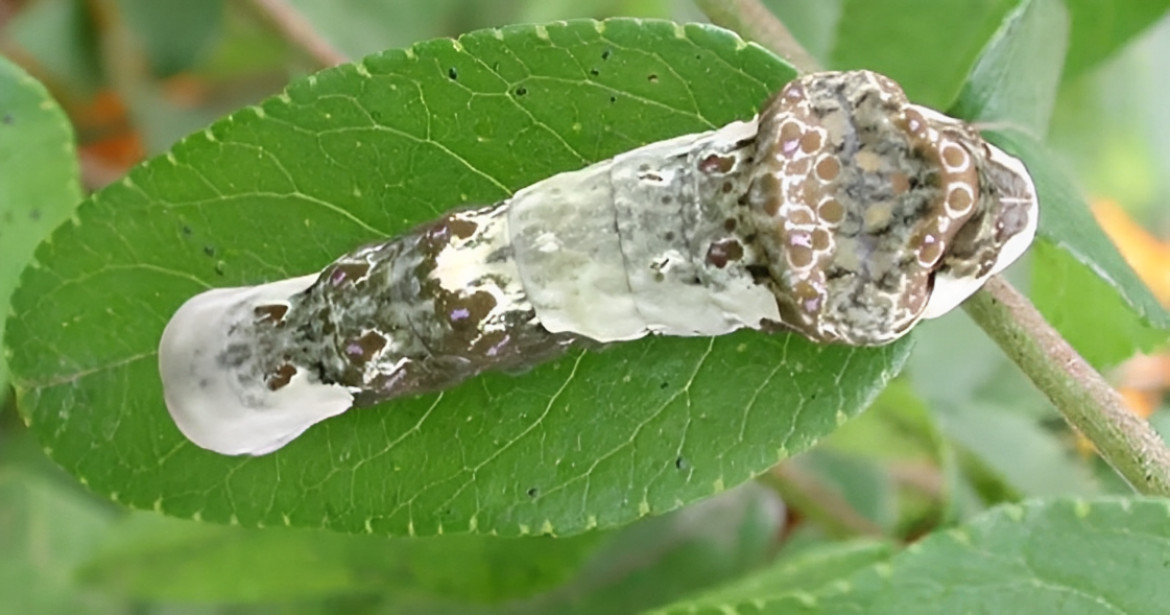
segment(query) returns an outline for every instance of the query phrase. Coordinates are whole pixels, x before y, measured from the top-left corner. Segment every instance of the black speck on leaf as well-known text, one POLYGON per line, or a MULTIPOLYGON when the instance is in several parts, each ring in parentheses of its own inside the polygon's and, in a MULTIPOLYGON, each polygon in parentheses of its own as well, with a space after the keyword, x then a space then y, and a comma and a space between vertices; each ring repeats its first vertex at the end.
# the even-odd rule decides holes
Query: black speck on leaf
POLYGON ((649 74, 647 78, 650 83, 657 83, 659 79, 658 75, 654 74, 649 74))
POLYGON ((526 493, 527 493, 528 497, 533 498, 534 498, 539 494, 539 490, 537 488, 533 487, 528 489, 526 493))
POLYGON ((589 72, 591 76, 599 76, 600 72, 597 68, 591 68, 589 72))
POLYGON ((205 245, 203 248, 204 253, 209 257, 215 257, 215 248, 209 245, 205 245))
POLYGON ((610 99, 610 103, 616 103, 616 96, 611 96, 610 99))
POLYGON ((688 461, 684 458, 680 456, 675 461, 675 465, 676 469, 683 470, 689 469, 690 465, 688 461))
POLYGON ((448 71, 448 75, 451 80, 457 80, 458 76, 457 70, 453 67, 451 67, 448 71))
POLYGON ((665 390, 669 387, 669 383, 664 381, 660 385, 660 389, 665 390))
POLYGON ((215 273, 220 276, 225 276, 225 269, 226 265, 223 261, 219 261, 215 264, 214 269, 215 273))
POLYGON ((181 228, 182 235, 189 236, 193 234, 193 229, 187 225, 183 225, 181 228))
POLYGON ((527 90, 525 87, 521 86, 516 89, 515 92, 517 96, 523 96, 527 94, 527 90))

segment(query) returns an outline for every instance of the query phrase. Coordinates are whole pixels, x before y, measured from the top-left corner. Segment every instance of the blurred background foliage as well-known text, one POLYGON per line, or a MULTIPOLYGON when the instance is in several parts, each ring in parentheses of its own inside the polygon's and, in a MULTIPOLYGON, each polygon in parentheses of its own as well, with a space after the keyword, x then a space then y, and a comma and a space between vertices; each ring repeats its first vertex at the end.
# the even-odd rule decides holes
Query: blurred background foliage
MULTIPOLYGON (((505 541, 473 536, 450 539, 437 551, 424 540, 383 539, 286 530, 246 531, 130 511, 96 498, 52 465, 21 424, 6 388, 0 422, 0 613, 497 612, 628 612, 645 608, 752 569, 781 553, 790 555, 825 538, 908 540, 1001 502, 1032 496, 1124 493, 1128 491, 1064 425, 1037 392, 964 315, 926 324, 909 370, 865 414, 810 452, 785 463, 760 482, 679 512, 624 528, 561 540, 505 541)), ((0 52, 46 85, 72 121, 86 191, 119 178, 129 167, 228 112, 278 92, 291 80, 321 68, 321 59, 295 42, 297 28, 308 28, 335 52, 349 58, 484 27, 582 17, 635 16, 703 20, 689 0, 285 0, 0 0, 0 52), (283 21, 277 3, 294 9, 301 22, 283 21)), ((1163 303, 1170 303, 1170 116, 1165 107, 1170 89, 1170 20, 1162 19, 1102 62, 1084 60, 1071 50, 1048 141, 1090 197, 1100 221, 1163 303)), ((897 20, 887 4, 843 0, 773 0, 769 3, 813 54, 830 67, 873 67, 913 75, 924 66, 883 46, 897 20)), ((1012 3, 1005 0, 962 0, 946 7, 978 16, 964 30, 905 33, 937 63, 966 63, 1012 3)), ((1170 359, 1152 356, 1134 358, 1111 374, 1135 409, 1167 431, 1164 395, 1170 376, 1170 359)), ((927 72, 904 83, 914 99, 947 102, 959 84, 938 82, 927 72)))

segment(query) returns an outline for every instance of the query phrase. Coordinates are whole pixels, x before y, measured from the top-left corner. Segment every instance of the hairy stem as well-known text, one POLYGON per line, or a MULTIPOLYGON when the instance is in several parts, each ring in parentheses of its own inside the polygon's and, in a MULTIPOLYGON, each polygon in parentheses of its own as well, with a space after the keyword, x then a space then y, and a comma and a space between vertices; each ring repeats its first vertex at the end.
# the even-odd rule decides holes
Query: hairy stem
POLYGON ((822 70, 817 61, 792 35, 785 25, 766 7, 758 0, 695 0, 695 3, 713 23, 736 32, 776 53, 786 60, 801 73, 817 72, 822 70))
POLYGON ((995 276, 963 306, 971 317, 1004 351, 1051 401, 1066 420, 1088 438, 1107 462, 1138 491, 1145 494, 1170 496, 1170 454, 1160 438, 1146 422, 1127 410, 1120 396, 1043 318, 1027 299, 999 276, 995 276))

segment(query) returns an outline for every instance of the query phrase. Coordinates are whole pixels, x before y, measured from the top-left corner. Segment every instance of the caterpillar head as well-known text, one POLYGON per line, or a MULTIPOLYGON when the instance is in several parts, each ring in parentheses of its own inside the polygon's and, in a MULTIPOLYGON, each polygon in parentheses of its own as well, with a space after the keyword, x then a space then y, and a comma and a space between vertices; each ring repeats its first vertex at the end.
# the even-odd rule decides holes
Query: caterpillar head
POLYGON ((760 115, 755 167, 748 196, 752 220, 769 261, 770 278, 784 325, 818 341, 868 345, 886 344, 905 334, 919 319, 936 317, 954 308, 1024 252, 1034 236, 1039 212, 1035 189, 1023 163, 985 141, 971 125, 909 102, 899 86, 890 79, 869 71, 815 73, 791 82, 767 103, 760 115))

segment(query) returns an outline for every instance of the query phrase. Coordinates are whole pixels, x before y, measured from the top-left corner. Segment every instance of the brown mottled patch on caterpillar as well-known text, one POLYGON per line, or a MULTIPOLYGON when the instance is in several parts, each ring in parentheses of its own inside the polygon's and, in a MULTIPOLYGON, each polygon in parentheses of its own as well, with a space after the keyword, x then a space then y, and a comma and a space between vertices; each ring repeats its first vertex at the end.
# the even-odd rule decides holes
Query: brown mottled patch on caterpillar
POLYGON ((354 284, 364 281, 370 269, 370 263, 364 261, 339 261, 332 265, 323 273, 323 277, 335 286, 345 283, 354 284))
POLYGON ((744 254, 743 246, 738 240, 730 238, 711 243, 706 256, 706 262, 715 267, 721 269, 727 266, 729 262, 737 261, 743 258, 744 254))
POLYGON ((719 173, 720 174, 726 174, 731 171, 735 162, 734 158, 726 156, 721 156, 717 154, 710 154, 703 159, 699 164, 699 169, 703 172, 709 174, 719 173))
POLYGON ((277 326, 281 326, 284 316, 288 310, 288 306, 284 304, 268 304, 257 306, 252 310, 255 315, 257 323, 271 323, 277 326))
POLYGON ((352 363, 359 366, 364 365, 375 358, 381 350, 386 347, 387 339, 384 335, 376 331, 367 331, 359 337, 346 342, 344 352, 347 359, 352 363))
POLYGON ((266 384, 269 390, 277 391, 288 385, 297 372, 297 368, 289 363, 281 363, 275 370, 266 380, 266 384))

